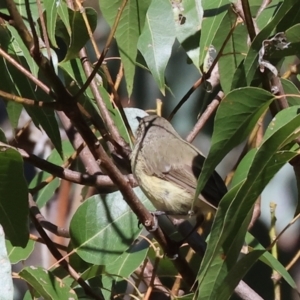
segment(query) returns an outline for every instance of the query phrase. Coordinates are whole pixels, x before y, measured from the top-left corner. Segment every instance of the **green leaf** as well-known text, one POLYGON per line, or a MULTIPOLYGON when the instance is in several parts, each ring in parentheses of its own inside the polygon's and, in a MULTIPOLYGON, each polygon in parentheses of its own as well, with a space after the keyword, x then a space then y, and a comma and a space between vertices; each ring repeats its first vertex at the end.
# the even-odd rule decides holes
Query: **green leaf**
POLYGON ((100 86, 99 89, 99 91, 103 100, 104 101, 106 106, 110 113, 111 117, 113 120, 119 131, 119 132, 124 139, 127 143, 131 143, 131 140, 127 131, 124 123, 119 110, 113 106, 112 101, 111 103, 109 95, 107 91, 104 87, 100 86))
POLYGON ((13 293, 14 289, 13 284, 11 273, 12 272, 10 263, 5 245, 5 237, 3 229, 0 223, 0 260, 1 264, 0 273, 1 282, 0 289, 0 298, 4 300, 12 300, 13 298, 13 293))
POLYGON ((281 78, 281 83, 285 94, 293 94, 293 96, 290 95, 286 96, 288 102, 290 106, 300 105, 300 93, 298 89, 295 84, 291 81, 286 79, 281 78))
MULTIPOLYGON (((43 188, 36 193, 34 198, 36 202, 38 207, 40 208, 44 207, 47 203, 47 202, 51 200, 54 194, 58 188, 61 182, 60 178, 55 178, 43 188)), ((49 173, 45 172, 39 172, 35 177, 31 183, 36 186, 36 182, 41 182, 50 176, 51 176, 49 173)))
MULTIPOLYGON (((59 63, 60 68, 63 70, 64 74, 64 80, 65 84, 74 94, 79 91, 79 90, 83 85, 87 79, 87 78, 82 65, 79 58, 75 59, 73 59, 69 61, 63 61, 59 63)), ((91 91, 90 87, 88 87, 85 92, 86 95, 91 98, 95 98, 94 97, 91 91)))
POLYGON ((276 32, 283 32, 288 30, 295 25, 296 25, 299 23, 300 13, 298 4, 300 4, 296 1, 292 0, 286 0, 283 2, 287 2, 287 6, 288 5, 293 9, 285 9, 281 11, 281 14, 283 17, 277 25, 276 23, 276 32))
POLYGON ((23 298, 23 300, 32 300, 32 297, 29 290, 27 290, 23 298))
MULTIPOLYGON (((133 245, 125 252, 115 261, 114 262, 107 265, 106 266, 106 273, 112 275, 116 275, 119 277, 128 278, 142 263, 145 259, 147 255, 149 248, 149 243, 144 240, 142 240, 138 243, 133 245)), ((120 279, 121 278, 117 278, 114 280, 119 281, 120 279)))
MULTIPOLYGON (((291 107, 278 113, 269 126, 262 144, 256 151, 253 158, 247 160, 253 163, 248 167, 248 172, 244 172, 245 178, 238 186, 240 187, 235 194, 229 192, 222 200, 217 211, 207 249, 201 266, 199 278, 200 293, 201 295, 201 287, 205 287, 212 282, 210 270, 220 258, 220 250, 222 247, 223 255, 226 259, 224 267, 224 271, 219 273, 219 284, 224 279, 229 270, 233 267, 233 263, 237 258, 237 254, 229 251, 232 244, 236 238, 236 228, 239 228, 249 214, 256 200, 272 177, 275 175, 284 164, 297 155, 297 152, 281 150, 292 141, 300 134, 300 115, 297 114, 298 107, 291 107)), ((242 247, 243 241, 240 241, 239 247, 242 247)), ((245 236, 247 228, 243 228, 245 236)), ((253 157, 253 151, 249 154, 253 157)))
POLYGON ((35 107, 30 107, 26 106, 25 109, 32 119, 33 122, 38 129, 40 124, 40 126, 41 126, 61 156, 63 156, 60 133, 58 123, 53 110, 35 107))
MULTIPOLYGON (((50 40, 52 44, 55 48, 58 48, 55 37, 55 33, 57 14, 57 1, 49 0, 44 0, 44 5, 45 9, 46 19, 47 33, 50 40)), ((61 2, 63 1, 59 1, 59 3, 61 2)))
MULTIPOLYGON (((69 18, 71 30, 71 38, 70 45, 68 45, 68 50, 66 56, 63 61, 66 61, 78 57, 78 53, 85 45, 89 39, 89 37, 85 22, 82 13, 79 11, 74 11, 69 8, 69 18)), ((92 33, 95 29, 97 24, 97 14, 95 10, 91 8, 85 8, 85 13, 89 23, 92 33)))
MULTIPOLYGON (((39 89, 40 88, 36 89, 36 87, 24 74, 20 72, 12 66, 7 66, 8 74, 9 74, 6 81, 9 84, 3 88, 6 92, 15 94, 18 96, 40 101, 49 102, 53 100, 46 94, 39 89), (13 89, 10 88, 13 84, 13 89)), ((36 127, 41 126, 45 131, 54 146, 60 153, 62 156, 61 139, 60 134, 56 118, 53 110, 39 107, 29 106, 25 106, 25 109, 32 119, 36 127)), ((27 65, 23 57, 18 57, 14 58, 25 68, 27 68, 27 65)), ((13 115, 12 120, 13 124, 17 122, 16 116, 13 115)), ((23 107, 19 104, 15 104, 15 103, 11 106, 19 105, 20 109, 23 107)), ((18 118, 21 110, 18 110, 16 114, 17 114, 18 118)))
MULTIPOLYGON (((216 292, 218 287, 221 283, 223 278, 220 276, 224 275, 224 270, 222 273, 222 269, 224 269, 225 257, 226 259, 224 247, 218 247, 215 251, 214 264, 210 263, 210 261, 204 256, 208 261, 203 260, 198 273, 198 277, 199 283, 201 280, 201 285, 199 285, 198 291, 204 299, 209 299, 212 297, 216 296, 216 292), (219 278, 219 281, 216 280, 219 278)), ((232 200, 241 188, 243 182, 242 182, 230 189, 227 194, 223 197, 222 201, 223 205, 229 206, 232 200)), ((208 241, 208 245, 214 244, 217 238, 215 235, 215 231, 212 231, 208 241)), ((222 226, 221 221, 216 215, 213 226, 213 228, 220 228, 217 226, 222 226)), ((241 226, 239 226, 239 232, 236 232, 236 236, 240 242, 241 237, 241 226)), ((222 209, 221 203, 217 212, 222 209)), ((236 246, 234 251, 240 251, 236 246)), ((245 226, 245 222, 239 224, 245 226)), ((229 249, 233 243, 227 246, 229 249)), ((207 253, 208 249, 204 252, 207 253)))
MULTIPOLYGON (((224 49, 223 54, 220 58, 218 63, 220 78, 221 85, 223 90, 226 95, 231 89, 232 83, 235 72, 241 62, 245 57, 248 50, 247 39, 247 28, 243 24, 239 24, 235 29, 224 49)), ((228 33, 234 25, 236 21, 236 14, 229 10, 228 12, 222 21, 219 29, 213 42, 213 44, 216 49, 220 49, 225 40, 228 33)))
POLYGON ((28 240, 28 242, 25 248, 18 247, 14 247, 9 240, 6 240, 5 243, 6 243, 6 247, 8 254, 9 259, 11 263, 11 264, 15 264, 21 261, 23 261, 27 259, 33 251, 34 249, 35 242, 31 240, 28 240))
MULTIPOLYGON (((0 57, 0 69, 2 70, 2 74, 0 82, 0 89, 7 92, 15 95, 19 95, 16 86, 15 86, 13 77, 11 73, 11 65, 7 63, 7 62, 4 58, 0 57)), ((6 110, 11 124, 14 129, 18 126, 18 121, 22 110, 22 106, 12 101, 7 101, 9 102, 5 102, 6 106, 6 110)), ((6 28, 0 25, 0 43, 1 47, 4 51, 8 52, 9 47, 11 47, 11 36, 6 28)))
POLYGON ((216 114, 214 130, 212 137, 211 148, 203 167, 202 171, 198 180, 197 191, 195 196, 197 196, 204 186, 208 178, 218 164, 225 156, 232 149, 246 139, 249 134, 261 115, 268 107, 275 97, 270 93, 262 89, 249 87, 234 90, 225 96, 225 97, 221 102, 216 114))
POLYGON ((61 299, 74 299, 74 300, 78 299, 74 291, 69 287, 64 284, 62 280, 56 277, 49 271, 40 267, 36 267, 30 266, 32 267, 26 267, 19 272, 19 276, 23 279, 42 297, 46 300, 61 299))
MULTIPOLYGON (((29 50, 27 48, 22 39, 15 28, 8 23, 7 29, 10 31, 12 37, 10 51, 10 55, 12 51, 18 56, 24 56, 25 59, 32 73, 37 77, 38 71, 38 67, 31 55, 29 50)), ((25 0, 20 0, 15 2, 17 8, 22 17, 25 24, 30 31, 31 31, 27 16, 25 5, 25 0)), ((28 1, 30 8, 31 14, 34 22, 37 24, 37 19, 39 18, 38 7, 34 0, 30 0, 28 1)), ((10 14, 6 8, 0 10, 8 15, 10 14)))
MULTIPOLYGON (((282 277, 293 289, 297 289, 297 286, 295 282, 291 276, 285 268, 270 252, 266 251, 259 259, 266 264, 273 270, 276 270, 282 277)), ((247 231, 246 239, 246 243, 251 246, 252 243, 254 245, 254 249, 260 250, 264 250, 265 248, 248 232, 247 231)))
MULTIPOLYGON (((16 6, 20 14, 23 18, 26 25, 29 29, 29 22, 27 16, 26 8, 25 4, 25 0, 17 0, 19 1, 15 1, 16 6)), ((39 16, 38 7, 35 0, 29 0, 28 3, 30 7, 30 11, 32 16, 33 21, 35 22, 38 20, 39 16)), ((43 1, 40 2, 43 3, 43 1)))
POLYGON ((235 172, 231 182, 231 186, 235 186, 239 184, 245 180, 249 171, 249 165, 250 167, 253 163, 253 162, 257 149, 255 148, 256 149, 251 149, 243 158, 241 162, 239 164, 235 172))
MULTIPOLYGON (((105 273, 105 266, 93 265, 90 267, 82 273, 80 277, 85 281, 95 277, 97 277, 105 273)), ((79 284, 77 283, 79 282, 75 281, 74 280, 71 286, 71 287, 75 287, 79 284)))
POLYGON ((6 237, 9 238, 13 246, 26 247, 29 238, 28 217, 29 212, 28 209, 28 195, 27 184, 23 172, 23 161, 21 155, 16 151, 12 149, 7 149, 4 147, 0 147, 0 183, 1 181, 0 190, 0 222, 4 229, 6 237))
MULTIPOLYGON (((76 94, 81 86, 82 86, 86 79, 82 66, 79 59, 69 61, 60 63, 60 67, 64 70, 65 74, 65 81, 68 88, 73 94, 76 94), (75 80, 76 84, 73 84, 75 80)), ((121 135, 125 141, 130 143, 131 141, 120 113, 118 109, 114 107, 111 101, 110 102, 110 97, 106 89, 100 84, 99 89, 100 94, 111 116, 121 135)), ((86 95, 82 95, 79 100, 79 102, 89 113, 94 119, 96 121, 102 126, 103 121, 101 120, 99 115, 98 108, 95 104, 94 96, 93 95, 89 88, 86 91, 86 95)))
POLYGON ((204 12, 204 18, 202 24, 201 32, 200 47, 200 65, 203 64, 206 54, 214 39, 222 21, 226 14, 229 5, 227 0, 202 0, 204 12))
MULTIPOLYGON (((269 165, 264 169, 259 168, 254 159, 250 159, 245 157, 246 161, 254 161, 252 165, 248 166, 248 171, 243 172, 245 178, 241 181, 228 192, 222 200, 218 209, 214 222, 206 253, 199 273, 199 282, 201 282, 199 292, 204 299, 210 299, 208 295, 214 295, 223 283, 227 275, 234 266, 238 258, 239 252, 243 244, 248 225, 251 218, 253 205, 267 183, 287 161, 296 156, 297 152, 280 151, 271 157, 269 165), (257 178, 253 179, 249 174, 254 167, 256 169, 252 171, 258 173, 257 178), (246 191, 247 187, 252 183, 254 184, 246 191)), ((251 158, 257 153, 254 151, 250 153, 251 158)), ((240 173, 239 169, 236 173, 240 173)))
MULTIPOLYGON (((276 27, 284 18, 289 12, 294 13, 296 10, 298 13, 298 4, 299 4, 297 0, 286 0, 288 1, 283 1, 273 18, 258 34, 253 41, 249 50, 243 66, 242 65, 243 72, 245 75, 245 81, 240 81, 239 85, 234 87, 246 86, 244 85, 250 85, 255 75, 258 65, 258 61, 259 51, 262 46, 262 42, 270 36, 276 27)), ((282 28, 284 32, 285 29, 282 28)))
POLYGON ((0 141, 7 144, 7 140, 5 134, 1 128, 0 129, 0 141))
MULTIPOLYGON (((144 25, 147 10, 150 4, 150 0, 137 1, 133 0, 129 0, 124 9, 117 27, 116 33, 115 35, 124 69, 126 83, 129 96, 130 97, 132 93, 136 64, 137 48, 138 39, 144 25)), ((104 17, 110 26, 112 27, 114 23, 121 2, 118 0, 99 0, 99 4, 104 17)))
POLYGON ((203 18, 203 9, 200 1, 194 0, 184 0, 182 1, 173 1, 172 4, 175 21, 176 36, 178 40, 189 57, 198 70, 200 70, 200 57, 199 53, 200 47, 200 31, 203 18))
MULTIPOLYGON (((48 184, 34 195, 34 199, 37 204, 40 209, 49 201, 60 184, 60 178, 56 178, 48 184)), ((62 147, 64 155, 63 160, 55 148, 46 160, 57 165, 62 165, 71 155, 74 151, 73 147, 69 141, 63 141, 62 147)), ((28 188, 32 189, 39 185, 42 182, 48 178, 51 174, 42 170, 41 172, 37 173, 30 183, 28 188)))
POLYGON ((173 14, 171 5, 168 0, 152 0, 152 1, 147 12, 145 24, 142 33, 139 38, 138 44, 138 48, 145 60, 160 90, 164 94, 165 92, 165 86, 164 73, 171 54, 172 47, 175 39, 175 27, 173 14))
MULTIPOLYGON (((271 5, 270 3, 260 14, 257 18, 256 21, 258 28, 262 29, 263 28, 268 24, 274 15, 274 14, 278 8, 278 4, 282 4, 280 0, 274 0, 271 5)), ((261 5, 261 1, 259 0, 260 1, 257 6, 260 7, 261 5)))
POLYGON ((285 33, 286 37, 288 41, 288 42, 293 43, 299 43, 300 39, 299 36, 300 24, 297 24, 293 26, 292 27, 287 29, 285 33))
MULTIPOLYGON (((71 36, 71 32, 70 21, 69 17, 68 8, 65 2, 61 1, 59 1, 59 4, 57 9, 57 13, 60 18, 60 19, 64 25, 68 35, 71 36)), ((59 20, 58 23, 59 25, 59 20)))
MULTIPOLYGON (((77 94, 80 89, 83 85, 87 79, 81 63, 79 58, 77 59, 73 59, 69 61, 60 62, 59 66, 63 70, 64 74, 64 81, 65 85, 68 89, 73 95, 77 94)), ((101 119, 97 105, 95 103, 94 96, 89 86, 79 98, 78 101, 87 111, 95 120, 101 119)), ((102 86, 102 79, 97 73, 95 79, 99 79, 98 84, 102 86)))
POLYGON ((228 273, 225 279, 218 289, 216 295, 217 295, 216 300, 223 300, 230 299, 230 297, 233 293, 235 288, 243 277, 245 276, 248 271, 257 260, 263 255, 266 250, 254 250, 249 253, 240 259, 228 273))
MULTIPOLYGON (((70 227, 70 232, 72 244, 74 249, 81 258, 87 262, 99 265, 106 265, 115 261, 129 248, 131 244, 141 231, 137 225, 137 219, 123 198, 121 192, 116 192, 106 195, 97 195, 90 198, 83 203, 78 209, 71 220, 70 227)), ((150 205, 148 200, 138 188, 134 190, 144 204, 150 205)))

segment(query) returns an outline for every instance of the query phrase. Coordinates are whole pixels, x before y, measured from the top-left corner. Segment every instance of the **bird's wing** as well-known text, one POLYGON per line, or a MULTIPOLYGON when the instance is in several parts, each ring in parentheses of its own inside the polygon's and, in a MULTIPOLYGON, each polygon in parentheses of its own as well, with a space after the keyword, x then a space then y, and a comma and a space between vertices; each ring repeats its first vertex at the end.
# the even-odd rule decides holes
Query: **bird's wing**
MULTIPOLYGON (((164 178, 184 188, 193 195, 195 192, 197 185, 197 180, 199 176, 205 159, 202 155, 198 154, 198 155, 194 157, 193 164, 193 168, 190 166, 179 161, 175 164, 170 165, 166 162, 160 162, 160 172, 154 175, 159 177, 164 178)), ((222 198, 226 193, 227 189, 224 182, 217 172, 214 171, 212 175, 209 178, 205 186, 201 192, 202 196, 201 200, 207 203, 210 207, 216 208, 222 198), (202 199, 204 197, 206 201, 202 199)), ((154 169, 158 170, 157 168, 154 169)))

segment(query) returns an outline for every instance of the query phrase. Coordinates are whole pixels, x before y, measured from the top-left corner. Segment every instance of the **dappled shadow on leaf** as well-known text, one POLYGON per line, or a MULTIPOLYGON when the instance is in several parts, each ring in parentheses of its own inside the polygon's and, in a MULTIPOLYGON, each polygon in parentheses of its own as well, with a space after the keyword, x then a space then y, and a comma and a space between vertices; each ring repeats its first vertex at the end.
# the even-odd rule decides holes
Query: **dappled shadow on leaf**
POLYGON ((229 5, 227 4, 225 5, 224 5, 218 8, 214 9, 208 9, 204 10, 204 16, 203 16, 204 18, 213 17, 227 10, 229 5))
POLYGON ((70 231, 72 241, 75 250, 81 258, 91 263, 102 264, 110 263, 117 259, 120 255, 126 251, 141 231, 138 226, 136 217, 125 202, 120 192, 116 192, 111 194, 94 196, 90 198, 84 203, 81 206, 75 214, 71 222, 70 231))

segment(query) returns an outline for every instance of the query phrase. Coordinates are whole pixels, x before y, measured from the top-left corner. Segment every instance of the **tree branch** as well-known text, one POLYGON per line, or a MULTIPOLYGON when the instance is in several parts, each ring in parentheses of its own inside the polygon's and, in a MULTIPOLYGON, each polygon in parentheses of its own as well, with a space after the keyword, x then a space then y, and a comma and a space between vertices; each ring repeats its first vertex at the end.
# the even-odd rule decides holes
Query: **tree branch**
MULTIPOLYGON (((63 258, 63 257, 58 250, 55 245, 45 232, 32 210, 30 210, 30 216, 31 220, 41 237, 45 242, 48 248, 51 253, 59 263, 70 275, 83 289, 87 295, 89 295, 95 299, 99 300, 103 300, 103 298, 99 295, 95 293, 92 289, 80 276, 72 267, 68 262, 67 260, 63 258)), ((32 197, 29 193, 29 201, 33 201, 32 197)))
POLYGON ((44 218, 32 197, 33 196, 29 196, 29 206, 30 210, 34 215, 36 219, 41 225, 44 228, 48 230, 54 234, 58 236, 66 238, 70 238, 69 232, 67 229, 60 227, 52 223, 44 218))
MULTIPOLYGON (((0 141, 0 147, 4 147, 13 149, 19 152, 23 159, 34 165, 36 167, 42 170, 54 175, 56 177, 78 184, 90 186, 101 187, 115 187, 115 185, 108 175, 103 175, 97 174, 91 175, 87 174, 83 174, 79 172, 70 170, 54 164, 38 157, 32 154, 27 153, 25 150, 11 146, 0 141)), ((133 186, 138 186, 133 176, 124 176, 124 178, 129 184, 133 186)))

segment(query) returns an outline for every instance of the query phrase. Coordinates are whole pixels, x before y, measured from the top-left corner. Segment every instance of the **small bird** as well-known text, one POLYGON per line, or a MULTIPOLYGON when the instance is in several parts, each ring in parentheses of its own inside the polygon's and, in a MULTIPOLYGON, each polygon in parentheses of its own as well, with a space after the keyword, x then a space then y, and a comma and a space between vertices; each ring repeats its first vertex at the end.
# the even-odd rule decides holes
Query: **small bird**
POLYGON ((133 149, 131 156, 131 163, 132 171, 140 187, 144 193, 149 199, 157 210, 173 217, 178 218, 188 218, 193 212, 198 217, 205 217, 207 213, 212 212, 214 213, 220 201, 227 191, 227 189, 224 182, 217 172, 213 172, 198 198, 193 205, 194 198, 197 185, 197 180, 200 174, 205 158, 198 149, 191 144, 181 138, 169 122, 160 116, 150 115, 139 120, 139 124, 133 149), (191 213, 192 205, 194 210, 191 213))

